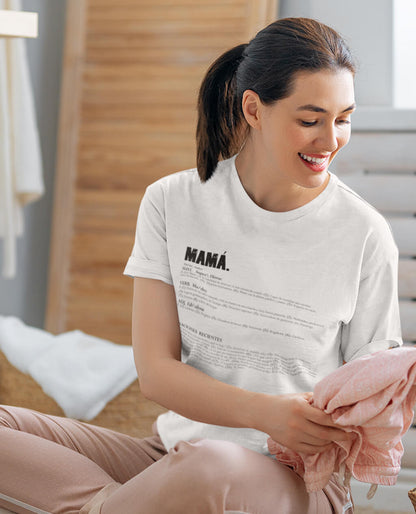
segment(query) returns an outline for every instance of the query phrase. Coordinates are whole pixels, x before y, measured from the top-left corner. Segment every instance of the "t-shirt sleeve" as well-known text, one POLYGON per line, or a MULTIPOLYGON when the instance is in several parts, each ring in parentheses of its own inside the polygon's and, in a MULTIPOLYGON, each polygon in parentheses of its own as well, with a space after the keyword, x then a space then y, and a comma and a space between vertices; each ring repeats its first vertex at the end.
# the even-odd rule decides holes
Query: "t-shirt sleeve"
POLYGON ((377 253, 382 256, 377 260, 373 255, 363 268, 364 270, 359 283, 354 312, 350 321, 342 326, 341 348, 344 360, 349 361, 367 354, 402 345, 397 282, 398 268, 398 250, 392 238, 386 242, 385 248, 379 248, 377 253))
POLYGON ((147 188, 140 205, 137 221, 134 245, 131 255, 124 270, 124 274, 134 277, 139 277, 157 279, 169 284, 173 284, 169 262, 167 246, 164 197, 163 190, 161 184, 157 182, 147 188))

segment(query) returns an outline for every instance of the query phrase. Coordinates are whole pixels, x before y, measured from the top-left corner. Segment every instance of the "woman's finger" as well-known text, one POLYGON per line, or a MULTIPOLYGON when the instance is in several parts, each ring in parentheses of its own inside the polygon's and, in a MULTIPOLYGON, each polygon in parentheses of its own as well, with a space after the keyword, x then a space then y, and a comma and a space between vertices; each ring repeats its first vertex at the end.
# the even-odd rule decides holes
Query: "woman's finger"
POLYGON ((351 435, 343 429, 330 427, 325 425, 318 424, 309 420, 305 420, 303 428, 303 432, 309 437, 308 441, 314 441, 318 444, 320 443, 325 444, 329 442, 336 441, 347 441, 350 439, 351 435))
POLYGON ((305 417, 311 421, 317 424, 335 428, 343 430, 342 428, 333 421, 331 415, 326 413, 320 409, 309 404, 305 406, 305 417))
POLYGON ((324 452, 329 450, 334 447, 334 443, 330 443, 325 445, 313 445, 306 443, 300 443, 299 446, 298 451, 308 455, 311 455, 324 452))

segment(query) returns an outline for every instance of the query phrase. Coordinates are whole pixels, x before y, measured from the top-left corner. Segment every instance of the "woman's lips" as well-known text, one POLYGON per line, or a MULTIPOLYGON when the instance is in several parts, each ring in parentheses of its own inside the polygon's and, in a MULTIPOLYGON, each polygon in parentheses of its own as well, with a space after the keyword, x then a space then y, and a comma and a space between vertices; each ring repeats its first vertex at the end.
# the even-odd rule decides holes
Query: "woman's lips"
POLYGON ((328 164, 329 159, 330 155, 325 156, 314 154, 306 154, 298 153, 299 157, 304 164, 310 169, 315 172, 320 172, 325 170, 328 164), (307 160, 308 157, 312 160, 307 160))

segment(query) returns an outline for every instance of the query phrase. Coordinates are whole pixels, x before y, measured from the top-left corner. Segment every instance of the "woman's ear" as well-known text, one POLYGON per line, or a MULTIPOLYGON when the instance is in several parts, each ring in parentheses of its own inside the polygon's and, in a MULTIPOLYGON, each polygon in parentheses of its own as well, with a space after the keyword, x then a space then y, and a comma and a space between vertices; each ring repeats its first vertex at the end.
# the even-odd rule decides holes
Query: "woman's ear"
POLYGON ((260 129, 261 111, 262 103, 257 93, 251 90, 245 90, 243 94, 242 103, 242 110, 245 118, 250 127, 254 129, 260 129))

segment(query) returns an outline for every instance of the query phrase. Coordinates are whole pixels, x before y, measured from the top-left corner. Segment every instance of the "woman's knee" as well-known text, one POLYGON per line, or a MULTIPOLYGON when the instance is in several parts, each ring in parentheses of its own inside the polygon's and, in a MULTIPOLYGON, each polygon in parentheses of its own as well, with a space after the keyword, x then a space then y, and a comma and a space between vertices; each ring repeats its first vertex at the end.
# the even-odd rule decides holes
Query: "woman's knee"
POLYGON ((232 466, 241 459, 245 449, 237 444, 231 442, 216 440, 203 439, 187 442, 182 441, 176 444, 172 451, 175 454, 180 458, 185 457, 189 463, 193 460, 201 465, 203 463, 205 468, 212 466, 217 469, 220 464, 228 463, 232 466))
MULTIPOLYGON (((198 441, 188 442, 179 442, 171 451, 172 458, 183 462, 185 468, 187 473, 198 479, 194 481, 203 484, 204 488, 211 487, 218 490, 218 487, 231 486, 236 483, 241 484, 252 479, 252 474, 250 470, 250 459, 252 452, 244 448, 237 444, 227 441, 211 440, 203 439, 198 441)), ((265 456, 258 455, 259 458, 266 458, 265 456)))
POLYGON ((186 470, 182 476, 185 483, 192 483, 195 492, 202 495, 207 495, 221 504, 226 506, 228 510, 239 510, 251 512, 255 510, 259 512, 274 512, 273 508, 277 504, 284 506, 283 512, 309 512, 310 507, 310 498, 306 490, 303 480, 287 467, 271 458, 228 441, 201 440, 190 443, 178 443, 173 451, 177 453, 177 457, 183 459, 183 465, 181 470, 186 470))

